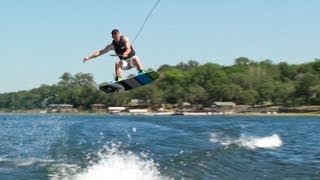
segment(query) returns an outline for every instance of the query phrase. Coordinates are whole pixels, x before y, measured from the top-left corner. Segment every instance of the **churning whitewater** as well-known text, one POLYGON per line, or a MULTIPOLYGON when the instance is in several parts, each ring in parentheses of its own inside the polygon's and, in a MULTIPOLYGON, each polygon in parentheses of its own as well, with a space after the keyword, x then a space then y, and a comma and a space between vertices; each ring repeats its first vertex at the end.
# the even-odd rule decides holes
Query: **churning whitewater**
POLYGON ((320 148, 319 131, 320 121, 315 117, 253 117, 211 116, 146 116, 62 115, 0 115, 0 179, 51 179, 55 180, 120 179, 158 180, 169 179, 258 179, 262 178, 279 179, 287 178, 302 179, 317 179, 320 175, 320 148))

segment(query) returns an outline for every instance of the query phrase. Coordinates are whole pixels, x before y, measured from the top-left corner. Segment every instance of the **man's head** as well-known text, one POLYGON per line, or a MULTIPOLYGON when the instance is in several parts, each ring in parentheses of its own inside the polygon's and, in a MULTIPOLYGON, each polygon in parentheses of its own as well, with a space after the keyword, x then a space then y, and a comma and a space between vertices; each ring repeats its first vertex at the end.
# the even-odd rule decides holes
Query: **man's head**
POLYGON ((120 40, 121 35, 118 29, 113 29, 111 33, 112 34, 112 38, 117 42, 121 41, 120 40))

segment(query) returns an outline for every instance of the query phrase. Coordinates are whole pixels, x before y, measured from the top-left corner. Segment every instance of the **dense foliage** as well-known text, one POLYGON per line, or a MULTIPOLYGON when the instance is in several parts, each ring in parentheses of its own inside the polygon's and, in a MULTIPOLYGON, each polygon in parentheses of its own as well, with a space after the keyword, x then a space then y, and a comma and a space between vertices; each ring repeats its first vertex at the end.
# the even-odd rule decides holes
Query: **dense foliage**
POLYGON ((85 109, 89 109, 91 104, 100 103, 110 106, 126 106, 133 99, 150 100, 152 105, 155 106, 162 104, 179 104, 186 102, 207 106, 211 105, 214 101, 232 101, 238 104, 254 105, 255 104, 269 104, 285 106, 310 105, 320 104, 320 59, 316 59, 311 62, 298 65, 291 65, 285 62, 274 64, 269 60, 265 60, 260 62, 256 62, 243 57, 235 59, 233 66, 222 66, 218 64, 208 63, 200 65, 197 61, 182 62, 174 66, 166 65, 161 66, 157 71, 162 75, 154 84, 123 93, 115 94, 107 94, 97 89, 97 86, 92 75, 84 73, 79 73, 72 75, 69 73, 64 73, 57 84, 51 85, 45 85, 31 90, 0 94, 0 109, 12 110, 23 109, 41 109, 45 108, 50 104, 70 104, 85 109))

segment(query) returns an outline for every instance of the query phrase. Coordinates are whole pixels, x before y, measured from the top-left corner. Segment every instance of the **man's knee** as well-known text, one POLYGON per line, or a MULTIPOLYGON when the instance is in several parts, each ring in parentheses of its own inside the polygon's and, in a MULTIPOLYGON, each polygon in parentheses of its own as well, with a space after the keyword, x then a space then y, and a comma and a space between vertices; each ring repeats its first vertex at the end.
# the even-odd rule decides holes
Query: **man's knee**
POLYGON ((137 58, 133 58, 133 60, 132 58, 133 64, 137 66, 140 62, 140 59, 136 57, 137 58))
POLYGON ((122 61, 118 60, 120 61, 116 61, 115 64, 116 67, 122 67, 123 64, 122 61))

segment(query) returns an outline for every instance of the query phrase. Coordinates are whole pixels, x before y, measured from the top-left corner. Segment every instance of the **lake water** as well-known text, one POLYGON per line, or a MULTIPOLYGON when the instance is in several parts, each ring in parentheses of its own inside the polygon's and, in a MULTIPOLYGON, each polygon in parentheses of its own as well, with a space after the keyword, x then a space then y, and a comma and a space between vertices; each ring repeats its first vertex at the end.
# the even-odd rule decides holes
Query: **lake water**
POLYGON ((0 115, 0 179, 125 179, 141 179, 145 180, 160 179, 296 179, 320 179, 320 117, 264 117, 204 116, 200 117, 192 116, 127 116, 61 115, 0 115))

